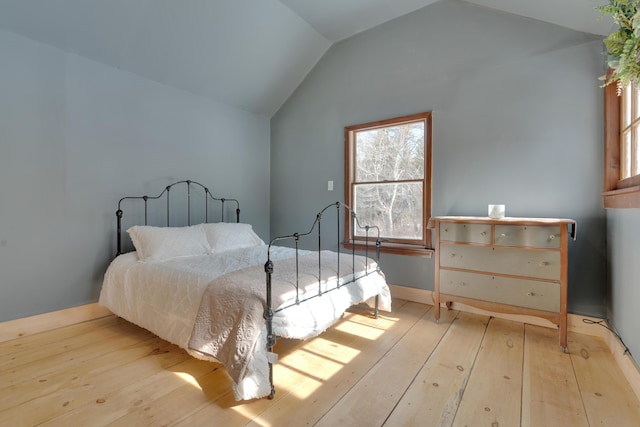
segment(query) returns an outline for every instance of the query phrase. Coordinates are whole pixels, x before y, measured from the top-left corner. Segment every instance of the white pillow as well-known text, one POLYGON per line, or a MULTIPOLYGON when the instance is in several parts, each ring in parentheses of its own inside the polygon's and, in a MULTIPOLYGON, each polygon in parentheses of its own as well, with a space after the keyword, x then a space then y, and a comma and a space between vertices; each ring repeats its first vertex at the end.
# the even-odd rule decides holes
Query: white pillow
POLYGON ((159 261, 179 257, 208 254, 211 249, 204 231, 200 226, 178 227, 133 226, 127 230, 136 249, 139 261, 159 261))
POLYGON ((211 253, 218 253, 230 250, 255 246, 264 245, 264 241, 254 232, 250 224, 238 223, 205 223, 200 224, 206 235, 211 248, 211 253))

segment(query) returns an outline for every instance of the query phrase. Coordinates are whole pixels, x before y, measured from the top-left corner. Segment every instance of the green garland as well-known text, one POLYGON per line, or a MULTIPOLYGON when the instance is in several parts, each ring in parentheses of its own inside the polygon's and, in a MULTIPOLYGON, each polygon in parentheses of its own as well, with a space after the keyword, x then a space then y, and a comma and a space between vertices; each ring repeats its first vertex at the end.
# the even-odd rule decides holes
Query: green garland
POLYGON ((619 26, 619 30, 608 35, 604 40, 607 51, 607 60, 609 67, 615 70, 614 74, 606 80, 605 86, 617 81, 619 91, 631 83, 637 84, 640 80, 640 13, 638 9, 640 0, 609 0, 609 4, 595 7, 605 15, 611 16, 619 26))

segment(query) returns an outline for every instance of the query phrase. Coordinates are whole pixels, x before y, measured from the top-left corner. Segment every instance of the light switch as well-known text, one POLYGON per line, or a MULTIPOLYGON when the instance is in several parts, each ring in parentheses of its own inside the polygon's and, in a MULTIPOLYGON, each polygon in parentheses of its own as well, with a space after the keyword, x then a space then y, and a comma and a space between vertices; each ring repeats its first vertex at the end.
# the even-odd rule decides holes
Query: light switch
POLYGON ((328 185, 327 187, 328 191, 333 191, 333 186, 334 182, 331 180, 328 181, 328 185))

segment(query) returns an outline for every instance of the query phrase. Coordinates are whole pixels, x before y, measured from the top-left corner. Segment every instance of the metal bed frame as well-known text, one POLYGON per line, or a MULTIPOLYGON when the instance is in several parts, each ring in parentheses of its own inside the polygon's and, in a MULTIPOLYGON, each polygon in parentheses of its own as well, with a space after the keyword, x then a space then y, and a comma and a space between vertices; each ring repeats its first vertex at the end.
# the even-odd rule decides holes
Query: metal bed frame
MULTIPOLYGON (((277 338, 273 331, 273 318, 275 314, 293 306, 328 293, 352 283, 361 278, 380 271, 379 264, 381 241, 378 226, 360 225, 356 213, 348 206, 340 202, 335 202, 324 207, 317 215, 310 229, 305 233, 297 233, 273 238, 269 243, 267 253, 267 260, 264 266, 266 277, 266 303, 264 313, 267 332, 267 352, 272 353, 277 338), (275 309, 272 305, 272 277, 274 270, 274 264, 271 258, 271 249, 275 242, 292 241, 295 248, 296 268, 296 300, 289 305, 275 309), (355 246, 351 251, 351 270, 353 274, 351 280, 340 283, 340 218, 344 213, 344 218, 351 218, 355 227, 365 231, 365 245, 364 256, 369 258, 369 242, 375 242, 375 256, 376 268, 372 270, 366 262, 366 268, 363 274, 356 277, 355 272, 355 246), (332 207, 336 208, 337 220, 336 228, 338 261, 336 268, 337 277, 335 286, 322 288, 321 276, 322 268, 322 259, 321 254, 322 244, 321 227, 323 215, 332 207), (318 272, 318 292, 301 299, 298 279, 299 273, 298 269, 299 247, 301 239, 311 238, 317 234, 318 272), (370 238, 369 234, 375 230, 375 236, 370 238)), ((196 186, 205 191, 204 221, 209 223, 209 200, 221 204, 221 222, 225 222, 225 202, 235 203, 235 221, 240 223, 240 209, 238 200, 234 199, 214 197, 207 187, 195 181, 189 180, 182 180, 166 186, 162 192, 156 196, 128 196, 120 198, 116 212, 117 220, 117 255, 123 254, 122 247, 122 224, 123 212, 122 205, 125 200, 138 200, 144 203, 144 225, 148 225, 148 201, 161 199, 166 194, 166 227, 170 226, 171 210, 170 197, 171 189, 175 186, 184 184, 187 188, 187 225, 191 225, 191 187, 196 186)), ((273 399, 275 392, 273 377, 273 363, 269 360, 269 379, 271 386, 271 392, 268 398, 273 399)), ((378 319, 379 311, 379 295, 375 295, 374 317, 378 319)))
POLYGON ((240 209, 238 200, 226 198, 217 198, 212 195, 208 188, 198 182, 190 180, 181 180, 166 186, 164 190, 156 196, 126 196, 121 198, 118 203, 118 208, 116 212, 117 220, 117 255, 122 255, 122 219, 123 215, 122 204, 124 200, 142 200, 144 204, 144 225, 148 225, 148 201, 161 199, 166 193, 166 226, 170 227, 170 220, 171 216, 170 211, 170 193, 172 188, 178 185, 185 184, 187 188, 187 225, 191 225, 191 210, 192 206, 191 199, 191 186, 194 185, 204 190, 205 194, 205 199, 204 214, 205 222, 209 222, 209 198, 214 202, 219 202, 221 206, 221 222, 224 222, 225 210, 225 202, 231 202, 235 203, 236 222, 240 223, 240 209))
MULTIPOLYGON (((375 226, 361 225, 355 213, 346 205, 340 202, 336 202, 327 206, 320 211, 310 229, 305 233, 297 233, 273 238, 269 244, 267 255, 267 261, 264 266, 266 275, 266 306, 264 314, 267 327, 267 351, 271 354, 277 338, 273 331, 272 320, 275 314, 290 307, 331 292, 356 281, 372 273, 380 271, 379 262, 381 241, 379 228, 375 226), (369 256, 369 230, 376 230, 375 247, 375 254, 376 268, 369 270, 369 265, 365 262, 365 272, 356 278, 355 271, 355 245, 351 251, 351 270, 353 274, 351 280, 340 283, 340 226, 341 208, 351 212, 351 217, 356 227, 365 230, 365 257, 369 256), (274 267, 270 254, 272 245, 280 241, 293 241, 295 245, 296 271, 296 296, 295 301, 289 305, 280 307, 275 310, 272 306, 272 290, 271 286, 274 267), (337 219, 337 248, 336 284, 330 288, 322 289, 322 262, 321 251, 322 247, 321 230, 321 225, 323 214, 332 207, 336 207, 337 219), (310 296, 300 299, 300 290, 298 281, 299 273, 298 269, 299 243, 301 238, 312 236, 313 230, 317 230, 318 260, 318 292, 310 296)), ((273 399, 275 392, 273 377, 273 363, 269 361, 269 378, 271 385, 271 392, 268 398, 273 399)), ((378 319, 379 311, 379 295, 375 295, 374 317, 378 319)))

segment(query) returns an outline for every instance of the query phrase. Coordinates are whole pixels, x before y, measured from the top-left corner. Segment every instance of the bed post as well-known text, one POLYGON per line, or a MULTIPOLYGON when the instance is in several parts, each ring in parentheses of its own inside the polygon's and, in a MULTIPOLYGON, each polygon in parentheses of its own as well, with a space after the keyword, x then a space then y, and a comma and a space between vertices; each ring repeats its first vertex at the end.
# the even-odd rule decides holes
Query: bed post
POLYGON ((116 211, 117 221, 117 254, 115 255, 121 255, 122 253, 121 246, 122 246, 121 242, 122 238, 121 233, 122 235, 121 225, 123 212, 120 208, 116 211))
MULTIPOLYGON (((268 259, 264 266, 266 275, 266 305, 264 315, 266 321, 267 333, 267 346, 268 358, 271 354, 276 341, 276 338, 273 332, 273 325, 272 323, 274 314, 272 307, 272 297, 271 282, 273 270, 273 263, 270 259, 270 255, 268 253, 268 259)), ((271 390, 268 397, 270 400, 274 398, 275 390, 273 379, 273 364, 270 359, 269 364, 269 379, 271 390)))
MULTIPOLYGON (((377 269, 380 269, 379 258, 380 260, 381 241, 378 234, 378 236, 376 240, 376 261, 377 269)), ((375 297, 375 306, 374 313, 375 319, 378 319, 379 315, 379 295, 378 293, 375 297)))
MULTIPOLYGON (((376 247, 375 252, 376 269, 380 271, 380 266, 379 262, 380 260, 381 246, 380 231, 377 226, 368 226, 370 225, 361 226, 358 220, 356 213, 347 206, 351 212, 352 224, 355 223, 356 226, 360 228, 364 228, 366 233, 365 238, 365 256, 368 257, 369 230, 374 227, 377 231, 377 235, 375 243, 376 247)), ((379 316, 379 293, 375 298, 374 317, 377 319, 379 316)), ((355 245, 352 246, 352 259, 356 258, 355 257, 355 245)), ((352 264, 356 263, 352 260, 352 264)), ((367 273, 368 275, 368 268, 367 273)))

